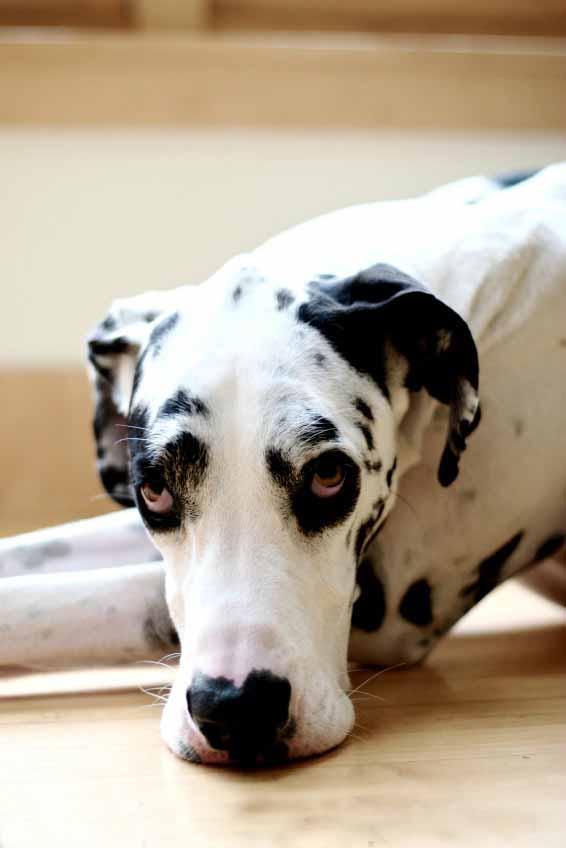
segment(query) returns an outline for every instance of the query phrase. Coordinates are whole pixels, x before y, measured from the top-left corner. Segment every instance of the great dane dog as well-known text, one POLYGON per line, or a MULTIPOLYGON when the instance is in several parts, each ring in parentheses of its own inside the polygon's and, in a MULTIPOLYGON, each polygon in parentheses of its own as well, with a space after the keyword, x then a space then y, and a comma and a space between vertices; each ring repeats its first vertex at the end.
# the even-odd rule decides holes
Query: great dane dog
POLYGON ((161 720, 165 742, 178 756, 203 763, 264 763, 320 753, 341 742, 354 724, 346 660, 385 666, 421 661, 455 622, 500 582, 564 547, 566 519, 566 165, 554 165, 534 174, 505 179, 469 178, 414 199, 356 206, 307 222, 234 259, 201 284, 116 301, 88 342, 96 401, 95 430, 100 476, 109 494, 127 511, 3 541, 0 551, 0 663, 27 666, 126 660, 181 647, 179 668, 161 720), (479 365, 482 373, 481 416, 478 389, 479 365))

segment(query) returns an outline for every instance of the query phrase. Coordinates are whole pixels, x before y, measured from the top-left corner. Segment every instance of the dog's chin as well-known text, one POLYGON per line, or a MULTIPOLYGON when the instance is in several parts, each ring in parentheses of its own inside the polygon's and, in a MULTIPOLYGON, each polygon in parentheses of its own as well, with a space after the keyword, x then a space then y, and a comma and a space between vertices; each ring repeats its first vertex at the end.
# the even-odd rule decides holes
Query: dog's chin
POLYGON ((342 743, 354 725, 354 709, 350 700, 342 690, 329 690, 322 696, 320 692, 314 693, 312 700, 307 697, 301 699, 301 716, 293 715, 282 729, 278 741, 269 749, 252 756, 235 757, 228 752, 212 748, 193 723, 186 708, 183 688, 174 685, 162 714, 161 729, 162 737, 169 749, 177 756, 187 761, 200 764, 238 766, 271 766, 282 765, 292 760, 316 756, 325 753, 342 743))

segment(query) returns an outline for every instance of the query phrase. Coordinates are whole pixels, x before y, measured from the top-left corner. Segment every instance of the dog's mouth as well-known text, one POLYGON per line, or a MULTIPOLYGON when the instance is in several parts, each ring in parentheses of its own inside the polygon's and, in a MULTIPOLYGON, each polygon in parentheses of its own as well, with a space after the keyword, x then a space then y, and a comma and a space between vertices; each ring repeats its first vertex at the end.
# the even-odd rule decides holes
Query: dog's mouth
MULTIPOLYGON (((269 733, 258 735, 257 730, 251 724, 219 733, 213 731, 206 733, 206 738, 209 745, 215 752, 225 754, 229 763, 244 766, 269 765, 279 765, 289 761, 289 752, 288 743, 295 734, 296 726, 294 719, 290 717, 283 727, 274 734, 269 733)), ((197 754, 200 760, 202 755, 197 754)))
POLYGON ((284 712, 277 713, 265 698, 251 708, 249 703, 234 705, 219 698, 204 719, 198 697, 186 700, 186 691, 182 686, 174 687, 162 715, 162 735, 170 750, 183 760, 193 763, 251 768, 281 766, 293 760, 320 755, 340 744, 348 734, 354 721, 354 713, 351 701, 343 691, 335 690, 330 685, 307 690, 304 697, 295 692, 284 712))
POLYGON ((295 722, 290 718, 285 727, 280 730, 276 739, 262 743, 252 740, 245 733, 238 737, 218 739, 215 746, 209 740, 209 746, 192 746, 180 741, 175 753, 182 759, 197 764, 205 764, 230 765, 240 767, 265 767, 285 765, 290 759, 289 747, 288 743, 295 731, 295 722))

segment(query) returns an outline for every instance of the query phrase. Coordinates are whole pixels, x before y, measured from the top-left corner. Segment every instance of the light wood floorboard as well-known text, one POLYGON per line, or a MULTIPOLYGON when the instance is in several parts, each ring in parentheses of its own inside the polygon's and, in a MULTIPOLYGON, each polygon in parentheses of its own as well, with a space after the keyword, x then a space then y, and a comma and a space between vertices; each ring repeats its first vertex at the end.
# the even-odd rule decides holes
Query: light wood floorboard
POLYGON ((563 610, 539 598, 515 583, 501 588, 469 616, 423 667, 388 672, 363 685, 372 672, 356 671, 353 686, 360 684, 355 733, 338 749, 322 757, 278 769, 249 771, 198 766, 179 761, 161 744, 158 728, 159 710, 138 687, 166 683, 172 672, 153 666, 3 677, 0 683, 0 844, 5 848, 25 846, 281 846, 376 848, 382 846, 426 848, 430 846, 563 846, 566 842, 566 645, 563 610))

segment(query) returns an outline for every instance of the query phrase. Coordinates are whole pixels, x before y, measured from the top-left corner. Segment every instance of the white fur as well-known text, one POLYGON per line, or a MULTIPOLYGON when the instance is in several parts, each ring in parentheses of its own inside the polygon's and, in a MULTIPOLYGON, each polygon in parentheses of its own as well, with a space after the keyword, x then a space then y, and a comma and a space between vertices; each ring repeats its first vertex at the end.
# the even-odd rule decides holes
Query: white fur
MULTIPOLYGON (((155 540, 166 563, 166 602, 182 643, 180 670, 163 715, 162 732, 168 746, 180 755, 194 749, 205 762, 225 761, 226 755, 211 749, 188 716, 185 693, 196 671, 229 677, 239 685, 254 667, 290 678, 297 732, 290 744, 291 757, 317 753, 342 741, 354 719, 348 696, 347 651, 357 661, 384 664, 419 661, 466 608, 461 592, 480 561, 520 529, 526 531, 520 552, 505 565, 503 579, 532 561, 540 541, 565 525, 566 443, 566 165, 557 165, 504 192, 484 178, 465 180, 410 201, 363 205, 324 216, 276 237, 248 256, 235 258, 199 288, 152 294, 150 308, 180 312, 180 322, 164 342, 157 365, 146 368, 136 397, 154 413, 179 386, 205 399, 212 415, 191 422, 192 431, 211 446, 211 462, 199 498, 200 518, 180 535, 156 535, 155 540), (426 285, 468 321, 479 349, 484 420, 462 460, 460 478, 447 490, 437 485, 436 471, 446 433, 446 412, 422 392, 412 398, 403 386, 403 363, 395 359, 390 374, 392 401, 389 406, 375 385, 344 362, 314 329, 293 320, 292 310, 273 310, 274 291, 281 286, 292 291, 298 302, 307 298, 307 282, 320 273, 351 274, 378 262, 391 263, 426 285), (382 626, 373 633, 349 629, 355 592, 355 563, 346 546, 347 531, 370 512, 384 478, 362 476, 362 489, 352 520, 309 540, 282 517, 280 497, 265 467, 265 447, 274 443, 300 458, 279 420, 282 408, 299 430, 307 408, 339 423, 344 450, 361 463, 366 446, 352 414, 351 397, 369 398, 376 418, 373 434, 385 472, 398 453, 397 481, 384 513, 391 520, 367 552, 387 594, 387 612, 382 626), (422 629, 399 616, 399 602, 407 587, 424 575, 434 586, 434 623, 422 629), (323 352, 329 363, 323 372, 312 364, 314 352, 323 352), (243 285, 242 307, 233 305, 235 284, 243 285)), ((42 629, 30 621, 30 604, 37 604, 42 616, 68 604, 76 611, 88 585, 92 602, 84 607, 93 625, 74 646, 73 658, 123 655, 124 644, 140 650, 130 639, 146 593, 159 605, 160 565, 44 579, 53 589, 40 597, 39 579, 27 576, 0 581, 0 590, 12 603, 1 662, 66 658, 68 619, 62 615, 59 635, 46 653, 38 647, 42 629), (123 614, 131 630, 111 644, 94 635, 96 617, 103 621, 107 596, 118 587, 124 592, 123 614)), ((133 324, 141 346, 151 329, 138 322, 147 302, 121 303, 115 312, 133 324)), ((109 518, 94 528, 109 556, 105 565, 121 564, 110 553, 122 530, 109 518)), ((183 423, 172 417, 151 435, 157 451, 183 423)), ((132 379, 131 363, 120 371, 118 407, 125 411, 132 379)), ((6 542, 3 560, 14 574, 13 548, 30 543, 24 539, 6 542)), ((69 529, 64 537, 79 546, 82 530, 69 529)), ((71 568, 80 568, 83 555, 78 552, 71 568)))

